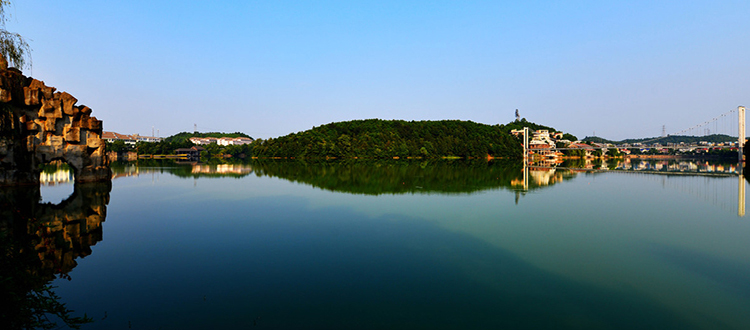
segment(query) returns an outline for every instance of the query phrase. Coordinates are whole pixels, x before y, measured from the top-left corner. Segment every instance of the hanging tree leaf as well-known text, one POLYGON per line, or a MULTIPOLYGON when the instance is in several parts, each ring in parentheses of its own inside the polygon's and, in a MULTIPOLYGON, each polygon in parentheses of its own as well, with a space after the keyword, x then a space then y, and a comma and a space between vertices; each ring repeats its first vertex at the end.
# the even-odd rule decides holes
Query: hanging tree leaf
POLYGON ((0 0, 0 53, 7 63, 2 64, 20 68, 28 65, 29 67, 31 63, 27 63, 27 57, 30 61, 30 52, 31 50, 28 44, 20 34, 7 31, 4 24, 8 21, 7 8, 10 4, 10 0, 0 0))

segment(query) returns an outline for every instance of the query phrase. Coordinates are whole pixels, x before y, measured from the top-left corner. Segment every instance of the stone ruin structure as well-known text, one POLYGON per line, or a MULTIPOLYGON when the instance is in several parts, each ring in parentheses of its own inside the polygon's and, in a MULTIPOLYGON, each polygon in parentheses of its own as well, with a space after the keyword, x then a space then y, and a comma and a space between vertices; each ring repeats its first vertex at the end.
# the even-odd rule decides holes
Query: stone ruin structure
POLYGON ((66 162, 74 171, 76 183, 111 180, 111 173, 105 153, 105 144, 101 137, 102 133, 102 121, 91 116, 91 109, 83 105, 77 106, 77 99, 66 92, 56 92, 55 88, 46 86, 43 82, 23 75, 20 70, 7 67, 7 62, 0 58, 0 185, 31 184, 38 185, 41 166, 52 161, 60 160, 66 162))

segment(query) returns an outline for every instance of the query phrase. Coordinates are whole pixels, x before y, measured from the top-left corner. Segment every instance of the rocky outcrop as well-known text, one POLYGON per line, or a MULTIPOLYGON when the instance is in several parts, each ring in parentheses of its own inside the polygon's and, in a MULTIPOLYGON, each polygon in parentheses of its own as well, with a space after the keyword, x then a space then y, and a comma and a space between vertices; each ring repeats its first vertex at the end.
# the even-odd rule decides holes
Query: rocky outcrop
POLYGON ((41 165, 54 160, 62 160, 73 168, 76 182, 102 181, 111 179, 111 172, 105 152, 105 144, 101 137, 102 133, 102 122, 91 115, 91 109, 82 105, 76 105, 77 99, 66 92, 56 92, 56 88, 46 86, 43 82, 23 75, 19 70, 12 68, 3 70, 0 66, 0 185, 17 184, 38 184, 41 165))

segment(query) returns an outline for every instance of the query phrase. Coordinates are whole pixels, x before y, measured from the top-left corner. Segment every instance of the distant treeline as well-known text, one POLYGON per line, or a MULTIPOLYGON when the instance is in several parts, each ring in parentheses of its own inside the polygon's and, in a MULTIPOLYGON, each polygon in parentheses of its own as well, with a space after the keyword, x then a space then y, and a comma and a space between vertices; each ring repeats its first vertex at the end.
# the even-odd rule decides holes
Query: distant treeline
POLYGON ((360 157, 365 158, 419 157, 426 158, 451 157, 472 158, 500 157, 515 158, 522 156, 522 148, 519 140, 506 132, 500 125, 487 125, 468 121, 452 120, 430 121, 413 121, 368 119, 331 123, 305 131, 263 141, 257 141, 249 146, 248 154, 259 157, 280 157, 323 158, 327 157, 346 158, 360 157))
MULTIPOLYGON (((557 132, 554 128, 529 122, 524 119, 503 125, 491 125, 459 120, 421 121, 366 119, 331 123, 300 132, 266 140, 256 139, 252 144, 221 146, 215 144, 203 145, 202 158, 225 156, 244 158, 254 157, 265 158, 368 158, 372 159, 401 158, 420 158, 424 159, 439 158, 520 158, 522 154, 522 140, 511 135, 510 130, 528 127, 532 131, 541 129, 557 132)), ((139 154, 172 154, 176 148, 188 148, 192 146, 189 137, 251 137, 243 133, 191 133, 183 132, 164 139, 161 143, 151 143, 139 142, 136 149, 139 154)), ((566 133, 563 138, 574 141, 577 137, 566 133)), ((107 146, 112 150, 121 150, 123 146, 107 146)))
POLYGON ((169 142, 183 142, 188 140, 193 137, 199 137, 204 138, 209 137, 213 137, 217 138, 226 137, 234 138, 241 137, 251 138, 250 136, 244 133, 240 132, 231 133, 213 132, 200 133, 198 132, 188 133, 190 132, 182 132, 166 138, 165 137, 164 141, 169 142))
POLYGON ((701 142, 719 143, 728 142, 736 142, 738 138, 722 134, 712 134, 714 135, 700 136, 689 136, 671 135, 663 137, 659 137, 636 139, 627 139, 620 141, 609 140, 598 137, 587 137, 582 141, 600 143, 623 144, 648 143, 658 143, 663 145, 670 144, 677 144, 682 143, 691 144, 701 142))
MULTIPOLYGON (((240 132, 230 133, 213 132, 201 133, 197 133, 182 132, 166 138, 159 142, 155 143, 149 142, 138 142, 134 148, 126 144, 122 141, 116 141, 111 143, 107 143, 106 147, 106 151, 122 152, 135 151, 139 154, 148 155, 163 155, 174 154, 176 149, 183 148, 189 148, 195 145, 189 139, 192 137, 229 137, 233 138, 240 137, 252 138, 248 135, 240 132)), ((212 150, 221 149, 213 146, 212 150)))

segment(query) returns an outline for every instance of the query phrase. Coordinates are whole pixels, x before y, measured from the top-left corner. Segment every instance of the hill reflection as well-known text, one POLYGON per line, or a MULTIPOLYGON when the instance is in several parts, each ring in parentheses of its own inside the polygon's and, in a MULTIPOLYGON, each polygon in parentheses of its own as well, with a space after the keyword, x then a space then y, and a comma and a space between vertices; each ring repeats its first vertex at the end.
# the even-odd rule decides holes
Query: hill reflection
POLYGON ((0 240, 3 251, 0 257, 0 287, 2 288, 1 305, 6 306, 0 315, 1 322, 10 329, 39 327, 48 322, 47 315, 55 315, 67 324, 75 324, 85 320, 78 318, 71 318, 70 313, 59 301, 49 285, 55 278, 69 278, 68 274, 77 264, 76 259, 91 255, 91 246, 102 240, 102 224, 106 217, 106 208, 112 183, 106 183, 89 183, 76 185, 73 194, 59 204, 40 203, 40 191, 38 186, 4 187, 0 191, 0 240))
POLYGON ((524 180, 523 166, 521 162, 473 160, 435 161, 323 161, 316 162, 285 161, 258 161, 253 164, 256 175, 274 177, 305 184, 331 191, 368 195, 416 193, 465 194, 492 189, 524 190, 537 189, 560 182, 573 176, 573 172, 546 169, 530 170, 531 180, 524 180))

